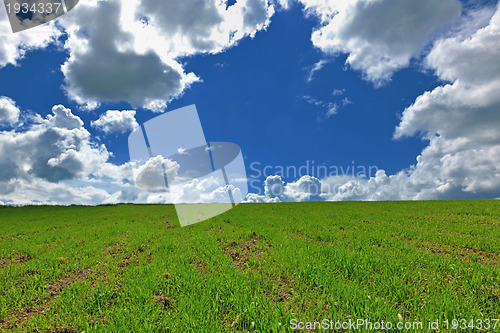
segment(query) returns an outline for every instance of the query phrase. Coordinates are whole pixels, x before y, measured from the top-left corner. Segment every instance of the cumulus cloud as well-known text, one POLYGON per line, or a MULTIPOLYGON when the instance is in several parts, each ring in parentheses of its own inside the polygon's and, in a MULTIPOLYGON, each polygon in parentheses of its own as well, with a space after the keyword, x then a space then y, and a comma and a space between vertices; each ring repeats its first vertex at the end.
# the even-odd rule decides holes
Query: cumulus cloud
POLYGON ((302 177, 296 182, 290 183, 286 186, 284 194, 287 198, 291 198, 292 201, 319 201, 323 199, 322 190, 322 185, 319 179, 307 175, 302 177))
POLYGON ((2 158, 2 163, 11 166, 3 169, 0 180, 5 182, 9 182, 18 178, 28 180, 34 177, 50 182, 58 182, 62 180, 77 178, 83 170, 94 171, 96 166, 107 160, 109 154, 105 148, 93 146, 89 140, 90 134, 82 127, 83 123, 80 118, 72 114, 70 110, 59 105, 52 109, 53 114, 45 118, 37 117, 34 123, 29 130, 24 132, 6 131, 0 132, 0 154, 2 158))
POLYGON ((240 0, 228 8, 225 1, 209 0, 170 1, 154 0, 143 0, 138 2, 132 12, 134 16, 135 22, 146 21, 147 25, 143 29, 143 33, 139 32, 143 37, 141 46, 145 48, 154 47, 157 51, 161 50, 174 56, 188 55, 201 52, 217 53, 233 45, 246 36, 254 36, 256 32, 267 27, 274 12, 274 6, 269 4, 267 0, 240 0), (149 41, 154 38, 157 43, 150 45, 149 41))
POLYGON ((13 100, 9 98, 4 96, 0 96, 0 124, 12 125, 18 122, 20 113, 20 111, 13 100))
POLYGON ((81 128, 83 127, 83 121, 77 116, 72 113, 70 109, 67 108, 62 105, 57 105, 52 108, 52 115, 49 114, 47 117, 47 121, 50 125, 52 127, 58 128, 62 128, 70 130, 81 128))
POLYGON ((146 174, 140 175, 137 180, 140 184, 141 188, 135 187, 117 192, 111 195, 107 202, 123 202, 124 196, 128 198, 127 202, 140 203, 171 203, 175 204, 188 203, 228 203, 230 199, 229 194, 230 192, 235 201, 240 202, 243 200, 240 189, 232 185, 226 185, 223 179, 211 175, 201 178, 192 179, 183 183, 169 184, 167 191, 160 169, 154 169, 154 167, 159 165, 150 164, 146 174), (156 179, 157 183, 153 183, 156 179))
POLYGON ((427 66, 435 71, 441 79, 450 82, 418 97, 414 103, 404 111, 402 119, 395 132, 395 137, 400 138, 421 133, 430 140, 430 145, 421 153, 414 173, 425 179, 432 177, 439 180, 439 187, 444 193, 454 191, 491 197, 500 196, 498 177, 500 173, 500 134, 498 130, 500 126, 500 64, 500 52, 500 10, 497 9, 489 24, 465 38, 462 34, 437 41, 426 59, 427 66))
POLYGON ((328 53, 348 53, 347 63, 354 69, 362 71, 366 79, 373 81, 377 84, 383 83, 390 79, 394 72, 409 65, 411 59, 419 55, 426 44, 459 17, 461 10, 461 6, 459 0, 445 0, 441 1, 425 0, 421 1, 405 0, 367 0, 345 1, 311 0, 299 0, 304 4, 306 13, 319 17, 321 21, 321 27, 314 31, 312 35, 312 41, 315 46, 328 53))
POLYGON ((281 178, 281 177, 276 175, 274 176, 268 176, 265 181, 265 193, 266 197, 271 199, 276 198, 280 199, 279 198, 284 196, 284 183, 281 178))
POLYGON ((123 4, 119 1, 108 1, 88 2, 79 4, 78 11, 72 11, 61 18, 60 22, 68 34, 68 38, 65 45, 70 55, 68 60, 63 65, 61 69, 65 76, 66 90, 69 97, 90 109, 98 106, 100 102, 107 101, 117 102, 126 101, 135 106, 140 106, 155 110, 163 108, 169 100, 178 95, 192 82, 196 80, 195 74, 184 74, 180 64, 171 59, 167 61, 161 59, 159 55, 151 51, 139 53, 134 48, 134 35, 124 30, 120 18, 123 4), (93 22, 90 26, 87 22, 93 22))
POLYGON ((157 156, 149 159, 145 164, 138 167, 137 170, 136 185, 144 189, 151 191, 166 191, 168 183, 167 179, 173 179, 177 177, 177 173, 180 167, 180 166, 177 162, 166 159, 161 156, 157 156))
POLYGON ((121 133, 119 134, 127 133, 132 131, 139 126, 135 118, 136 111, 130 110, 121 111, 115 110, 108 110, 105 114, 101 115, 96 121, 92 121, 91 126, 96 128, 102 131, 107 134, 116 133, 121 133))
POLYGON ((292 202, 315 201, 321 201, 326 199, 326 194, 323 188, 322 182, 317 178, 308 175, 302 176, 298 181, 285 184, 280 175, 274 175, 272 176, 268 176, 265 181, 264 191, 264 195, 261 195, 253 193, 248 194, 245 200, 247 202, 292 202))
POLYGON ((217 53, 233 45, 246 36, 254 36, 256 32, 267 27, 275 9, 265 0, 242 0, 226 9, 225 3, 218 0, 203 1, 199 0, 177 1, 137 0, 124 2, 118 0, 100 1, 94 0, 79 4, 78 11, 72 11, 58 20, 68 36, 65 46, 70 56, 62 67, 65 78, 65 88, 69 97, 87 109, 94 109, 103 101, 113 102, 126 101, 134 107, 141 107, 155 111, 162 111, 168 102, 182 94, 184 90, 200 79, 193 73, 185 73, 182 64, 177 61, 179 57, 202 53, 217 53))
POLYGON ((174 194, 165 196, 135 187, 134 166, 128 163, 116 165, 109 162, 110 153, 104 145, 99 145, 93 141, 88 131, 84 128, 82 120, 62 105, 57 105, 52 108, 52 113, 44 117, 37 115, 27 117, 24 130, 0 131, 0 202, 7 204, 87 204, 91 205, 118 202, 152 203, 157 202, 162 203, 173 202, 174 194))
POLYGON ((52 113, 44 118, 38 115, 34 116, 27 120, 27 129, 21 132, 15 131, 0 131, 0 138, 0 201, 19 204, 44 203, 56 203, 67 204, 71 203, 90 204, 102 203, 109 194, 103 189, 89 184, 104 179, 110 182, 121 182, 127 173, 123 168, 107 163, 110 154, 104 146, 99 146, 91 141, 90 134, 83 126, 83 122, 68 109, 61 105, 53 106, 52 113))

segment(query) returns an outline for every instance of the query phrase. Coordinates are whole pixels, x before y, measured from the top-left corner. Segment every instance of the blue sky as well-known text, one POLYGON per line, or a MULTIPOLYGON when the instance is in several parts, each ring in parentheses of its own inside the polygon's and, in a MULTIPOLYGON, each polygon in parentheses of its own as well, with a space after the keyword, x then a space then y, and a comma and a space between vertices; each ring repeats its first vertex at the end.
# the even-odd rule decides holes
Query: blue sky
MULTIPOLYGON (((242 24, 231 27, 228 39, 201 33, 180 21, 167 24, 150 12, 148 31, 130 33, 137 41, 134 51, 128 51, 141 64, 131 76, 151 87, 161 86, 157 78, 141 77, 155 62, 179 72, 186 81, 163 93, 145 92, 142 100, 140 85, 132 81, 129 95, 118 93, 108 98, 104 93, 94 92, 81 73, 92 72, 102 55, 113 66, 115 56, 119 65, 121 51, 98 46, 120 40, 127 30, 119 21, 102 36, 98 35, 99 24, 84 19, 95 10, 106 11, 102 2, 81 3, 72 12, 42 28, 47 30, 28 37, 2 30, 4 41, 15 45, 14 51, 6 49, 0 55, 0 95, 19 111, 17 122, 2 121, 4 147, 0 142, 0 151, 5 165, 29 165, 14 175, 0 177, 6 188, 20 186, 23 190, 6 190, 0 193, 0 201, 6 203, 48 202, 67 203, 95 203, 129 201, 155 201, 145 194, 137 194, 124 175, 113 179, 129 162, 127 138, 134 127, 166 111, 195 104, 208 141, 226 141, 241 146, 249 178, 257 176, 251 162, 264 166, 300 167, 308 162, 326 166, 375 166, 383 172, 358 179, 350 177, 259 177, 260 190, 251 189, 250 201, 364 200, 485 198, 500 198, 497 135, 487 142, 477 133, 498 132, 498 102, 487 89, 500 81, 500 74, 495 62, 498 48, 472 49, 467 41, 479 43, 499 33, 489 22, 498 17, 496 1, 444 1, 439 6, 431 1, 393 6, 389 0, 379 0, 375 7, 383 15, 374 18, 364 9, 365 1, 360 0, 351 5, 333 1, 294 1, 278 3, 256 0, 237 2, 228 8, 235 11, 223 19, 231 22, 242 14, 242 24), (83 150, 76 150, 77 172, 56 181, 33 169, 29 154, 10 158, 8 152, 28 138, 14 134, 26 134, 55 126, 50 120, 57 118, 53 105, 62 105, 66 108, 60 117, 79 118, 84 122, 80 129, 73 126, 65 129, 88 131, 89 135, 81 134, 81 142, 109 174, 87 170, 83 160, 91 160, 83 150), (93 123, 109 110, 136 110, 126 128, 107 131, 93 123), (165 46, 151 49, 155 55, 148 63, 137 49, 142 35, 162 32, 165 46), (484 57, 482 63, 475 63, 477 78, 459 64, 469 60, 484 57), (146 100, 152 96, 164 101, 166 107, 150 108, 146 100), (53 191, 33 192, 35 184, 46 184, 48 188, 65 194, 52 196, 53 191), (390 24, 384 23, 394 16, 407 18, 390 24), (77 48, 87 42, 92 46, 86 53, 77 48), (277 188, 276 195, 264 195, 264 189, 277 188), (366 37, 372 32, 365 29, 380 29, 374 39, 366 37), (443 86, 456 91, 444 95, 443 86), (311 184, 319 184, 320 191, 311 190, 311 184), (108 154, 96 151, 103 144, 108 154), (90 107, 84 103, 99 103, 90 107)), ((41 164, 65 156, 69 147, 39 156, 41 164)), ((185 6, 163 5, 183 13, 200 4, 189 0, 185 6)), ((136 14, 147 10, 155 1, 142 0, 135 5, 136 14)), ((224 27, 221 19, 206 7, 205 18, 213 14, 215 18, 207 23, 224 27)), ((0 113, 5 119, 13 109, 4 103, 0 113)), ((113 74, 103 73, 102 83, 113 82, 113 74)), ((109 6, 125 6, 119 1, 108 1, 109 6)))

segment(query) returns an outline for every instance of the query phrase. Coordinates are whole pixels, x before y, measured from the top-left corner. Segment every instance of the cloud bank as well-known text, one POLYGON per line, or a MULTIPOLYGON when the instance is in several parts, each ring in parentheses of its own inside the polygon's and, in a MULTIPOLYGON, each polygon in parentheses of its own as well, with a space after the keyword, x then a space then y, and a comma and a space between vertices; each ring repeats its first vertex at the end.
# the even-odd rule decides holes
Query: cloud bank
MULTIPOLYGON (((489 10, 484 10, 481 15, 469 15, 468 18, 476 18, 477 22, 465 22, 466 26, 460 27, 452 34, 435 41, 423 61, 425 67, 439 77, 445 83, 419 96, 412 105, 404 110, 401 120, 394 133, 395 140, 414 135, 429 140, 429 144, 416 159, 416 164, 394 175, 387 175, 384 170, 379 170, 375 176, 368 179, 342 176, 319 179, 305 175, 297 181, 285 184, 278 175, 266 178, 264 195, 252 194, 246 199, 250 202, 297 201, 312 200, 405 200, 500 198, 500 108, 500 42, 500 11, 498 7, 488 24, 482 28, 485 15, 489 10), (312 187, 321 191, 311 192, 312 187), (474 31, 470 27, 479 27, 474 31)), ((324 1, 307 1, 308 9, 320 14, 327 27, 340 14, 330 11, 331 17, 325 14, 331 9, 324 1)), ((384 75, 373 75, 368 65, 359 67, 370 77, 381 79, 384 75)), ((374 39, 373 45, 366 41, 376 51, 381 41, 374 39)), ((389 75, 394 71, 389 65, 383 72, 389 75)), ((453 6, 452 2, 442 2, 438 7, 448 5, 453 6)), ((425 1, 415 6, 429 4, 425 1)), ((378 1, 379 5, 385 1, 378 1)))
MULTIPOLYGON (((158 172, 165 160, 159 156, 151 159, 146 166, 136 166, 130 163, 116 165, 109 162, 111 154, 105 146, 94 141, 81 119, 70 110, 62 105, 55 105, 45 118, 37 114, 27 117, 25 127, 22 131, 17 129, 0 131, 0 204, 77 204, 93 205, 107 203, 129 202, 134 203, 180 203, 219 202, 227 197, 227 191, 231 191, 234 198, 242 198, 239 189, 227 185, 216 177, 206 177, 171 185, 168 192, 163 182, 162 172, 158 172), (137 187, 135 175, 142 175, 137 178, 137 187)), ((103 118, 112 121, 102 121, 103 128, 123 129, 124 125, 116 121, 116 112, 121 116, 130 117, 133 111, 113 111, 110 116, 109 111, 103 118)), ((176 173, 176 165, 171 162, 165 164, 167 171, 176 173)))

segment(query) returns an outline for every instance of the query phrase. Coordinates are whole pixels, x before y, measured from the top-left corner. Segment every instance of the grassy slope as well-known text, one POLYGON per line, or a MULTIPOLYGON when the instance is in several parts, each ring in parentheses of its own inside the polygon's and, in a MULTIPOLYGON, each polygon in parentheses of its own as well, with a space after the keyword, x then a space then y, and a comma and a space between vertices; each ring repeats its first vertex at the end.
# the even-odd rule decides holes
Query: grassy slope
POLYGON ((79 332, 135 331, 210 332, 257 330, 261 332, 284 331, 291 319, 309 321, 327 318, 343 320, 360 318, 398 322, 398 313, 408 320, 423 321, 449 318, 500 318, 500 201, 437 201, 426 202, 243 204, 220 216, 186 228, 179 228, 174 208, 168 205, 77 207, 46 207, 0 208, 0 330, 25 331, 29 330, 79 332))

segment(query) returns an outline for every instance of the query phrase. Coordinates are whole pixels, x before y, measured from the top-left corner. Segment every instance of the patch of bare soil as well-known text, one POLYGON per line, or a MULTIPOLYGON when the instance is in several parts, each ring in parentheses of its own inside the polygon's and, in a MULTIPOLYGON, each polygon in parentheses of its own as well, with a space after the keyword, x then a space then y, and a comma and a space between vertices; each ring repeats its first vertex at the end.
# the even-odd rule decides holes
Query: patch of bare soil
POLYGON ((407 237, 404 238, 410 242, 419 242, 419 248, 420 248, 433 253, 441 254, 458 256, 462 260, 469 260, 473 257, 477 257, 480 261, 485 262, 491 264, 500 265, 500 254, 489 252, 485 252, 468 246, 464 247, 460 247, 432 242, 423 240, 414 239, 407 237))
MULTIPOLYGON (((130 254, 126 254, 123 256, 123 260, 117 263, 117 267, 124 267, 134 265, 138 265, 140 261, 140 257, 142 256, 145 251, 147 247, 146 245, 142 245, 136 249, 130 254)), ((121 254, 126 251, 124 251, 125 244, 118 242, 106 246, 102 249, 105 254, 114 258, 119 254, 121 254)), ((149 262, 152 260, 150 252, 148 255, 149 257, 147 261, 149 262)))
POLYGON ((22 278, 30 277, 41 273, 39 270, 29 270, 24 273, 20 273, 19 276, 22 278))
MULTIPOLYGON (((165 286, 161 286, 160 289, 159 294, 153 296, 154 301, 159 305, 161 310, 165 312, 168 312, 174 309, 175 303, 175 301, 173 297, 169 296, 169 292, 165 286)), ((162 277, 164 279, 166 284, 170 284, 173 282, 174 278, 168 271, 165 271, 162 277)))
POLYGON ((205 231, 214 230, 215 233, 222 233, 222 228, 220 227, 210 227, 206 229, 205 230, 205 231))
POLYGON ((8 236, 4 236, 0 237, 0 240, 13 240, 18 239, 24 236, 33 235, 39 234, 43 232, 49 232, 57 230, 62 230, 60 229, 67 228, 72 226, 74 225, 65 225, 63 226, 56 226, 48 228, 43 230, 39 230, 28 232, 24 234, 12 235, 8 236))
MULTIPOLYGON (((133 265, 135 266, 139 265, 140 261, 140 257, 145 254, 144 253, 147 247, 147 246, 144 245, 139 247, 130 254, 126 254, 124 257, 124 260, 118 263, 118 267, 124 267, 133 265)), ((150 252, 149 251, 147 262, 151 262, 152 258, 152 256, 150 252)))
POLYGON ((163 227, 167 229, 171 229, 175 228, 170 220, 170 218, 173 213, 173 210, 166 215, 162 216, 161 215, 159 219, 154 220, 152 224, 155 225, 159 222, 163 224, 163 227))
POLYGON ((174 306, 174 302, 173 298, 164 296, 154 296, 154 298, 155 302, 161 306, 163 310, 172 310, 174 306))
POLYGON ((72 284, 77 280, 83 280, 87 278, 89 274, 88 268, 80 271, 71 273, 62 277, 51 284, 47 286, 48 292, 44 299, 34 307, 15 311, 8 315, 4 319, 0 320, 0 328, 7 330, 14 328, 29 319, 32 315, 41 314, 45 315, 50 305, 64 289, 72 284))
POLYGON ((168 221, 164 221, 163 223, 163 227, 166 229, 173 229, 176 227, 171 223, 173 222, 168 221))
POLYGON ((291 287, 290 288, 290 283, 288 278, 284 276, 280 276, 279 282, 277 288, 272 292, 271 296, 275 301, 282 302, 286 301, 291 298, 293 297, 293 291, 291 287))
POLYGON ((210 273, 205 262, 203 262, 200 258, 196 257, 191 263, 191 266, 194 268, 198 275, 202 276, 206 275, 210 273))
POLYGON ((486 285, 482 285, 480 290, 490 296, 486 296, 491 299, 496 303, 500 302, 500 288, 497 286, 486 285))
MULTIPOLYGON (((298 231, 291 231, 286 229, 282 229, 282 232, 285 233, 290 234, 296 237, 301 238, 306 238, 312 242, 322 244, 320 243, 326 244, 324 243, 329 243, 328 241, 324 239, 320 236, 312 236, 305 234, 302 233, 298 231)), ((344 238, 347 238, 346 234, 345 233, 341 236, 344 238)), ((342 227, 338 228, 341 230, 346 230, 342 227)))
POLYGON ((106 246, 103 248, 103 252, 107 255, 109 255, 113 257, 117 254, 123 251, 122 249, 124 245, 121 243, 117 242, 106 246))
POLYGON ((31 256, 29 254, 25 253, 13 253, 8 257, 1 259, 0 260, 0 268, 3 268, 8 266, 12 264, 21 264, 26 262, 30 260, 31 256))
MULTIPOLYGON (((239 243, 234 241, 228 246, 224 250, 225 253, 230 256, 232 260, 234 265, 238 268, 242 269, 247 268, 247 263, 252 256, 260 256, 264 251, 259 248, 258 244, 262 238, 254 232, 251 239, 244 242, 239 243)), ((267 244, 268 249, 271 245, 267 244)))

